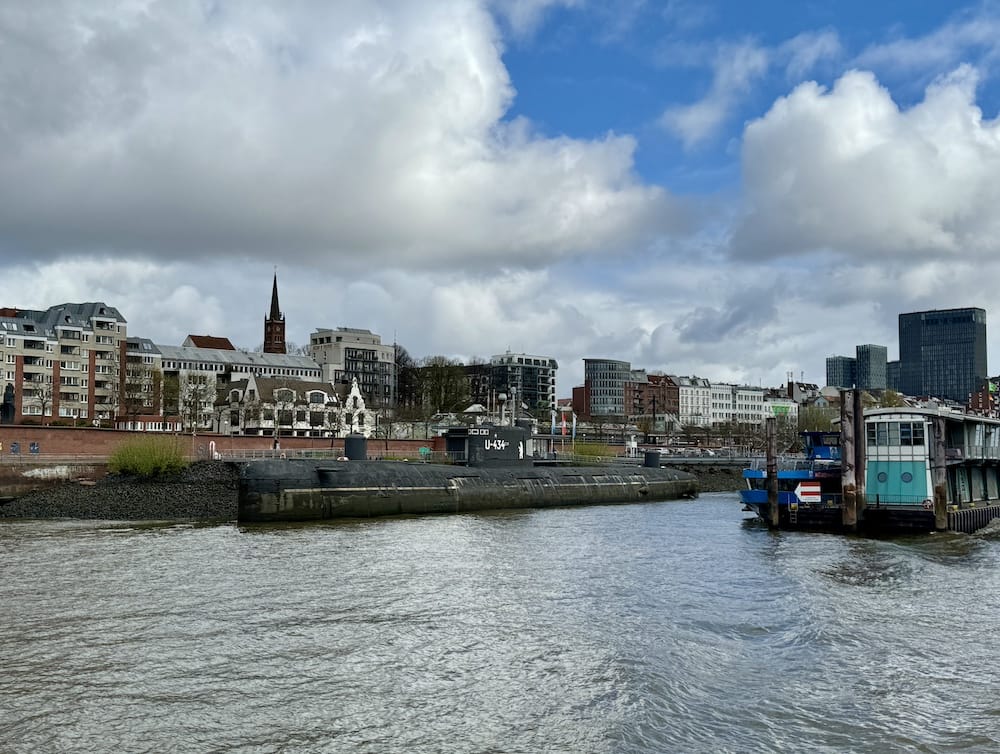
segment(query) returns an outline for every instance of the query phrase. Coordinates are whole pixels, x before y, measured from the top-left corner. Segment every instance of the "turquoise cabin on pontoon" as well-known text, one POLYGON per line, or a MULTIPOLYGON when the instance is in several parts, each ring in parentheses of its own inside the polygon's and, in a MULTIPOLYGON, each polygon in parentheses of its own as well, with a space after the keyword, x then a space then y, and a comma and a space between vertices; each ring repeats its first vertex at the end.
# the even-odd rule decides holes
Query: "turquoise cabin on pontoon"
POLYGON ((1000 419, 942 409, 900 407, 865 410, 866 448, 865 495, 869 507, 898 506, 902 508, 918 507, 928 509, 933 507, 935 471, 943 466, 947 486, 947 503, 951 509, 971 507, 1000 499, 1000 419))

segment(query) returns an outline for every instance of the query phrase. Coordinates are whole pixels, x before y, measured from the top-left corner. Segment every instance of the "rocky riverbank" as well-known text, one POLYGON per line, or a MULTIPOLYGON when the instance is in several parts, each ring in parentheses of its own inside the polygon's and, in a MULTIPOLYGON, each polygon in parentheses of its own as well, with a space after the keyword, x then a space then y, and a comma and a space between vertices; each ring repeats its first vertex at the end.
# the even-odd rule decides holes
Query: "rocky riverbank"
POLYGON ((742 477, 742 468, 722 466, 687 465, 670 463, 670 467, 689 472, 697 477, 699 492, 732 492, 735 499, 739 490, 745 488, 745 483, 742 477))
POLYGON ((110 475, 95 482, 85 483, 68 483, 30 493, 0 506, 0 518, 60 518, 126 520, 236 520, 237 510, 238 466, 223 462, 208 461, 195 463, 178 473, 153 479, 110 475))

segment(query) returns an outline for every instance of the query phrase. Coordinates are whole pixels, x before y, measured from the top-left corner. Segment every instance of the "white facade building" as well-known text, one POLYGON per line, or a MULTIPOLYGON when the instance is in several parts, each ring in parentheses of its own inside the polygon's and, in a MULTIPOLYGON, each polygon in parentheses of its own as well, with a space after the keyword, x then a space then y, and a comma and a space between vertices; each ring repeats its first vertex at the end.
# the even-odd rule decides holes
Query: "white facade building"
POLYGON ((679 392, 679 421, 682 426, 710 426, 711 422, 712 387, 710 382, 705 378, 670 376, 678 384, 679 392))
POLYGON ((256 436, 287 437, 343 437, 349 434, 360 434, 370 438, 375 428, 375 418, 368 410, 357 380, 352 380, 350 387, 324 382, 282 378, 251 377, 230 383, 225 392, 216 401, 214 428, 220 433, 256 436))

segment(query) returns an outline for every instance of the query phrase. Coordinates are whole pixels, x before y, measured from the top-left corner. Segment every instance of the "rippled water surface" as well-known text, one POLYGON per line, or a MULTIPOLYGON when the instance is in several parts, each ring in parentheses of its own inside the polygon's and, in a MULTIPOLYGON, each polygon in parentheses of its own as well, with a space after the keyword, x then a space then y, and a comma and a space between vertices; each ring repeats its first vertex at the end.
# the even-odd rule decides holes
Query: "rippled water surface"
POLYGON ((746 519, 733 495, 709 494, 696 501, 276 527, 186 526, 107 522, 0 521, 0 751, 255 752, 507 752, 1000 751, 1000 681, 996 669, 1000 637, 1000 531, 887 540, 772 532, 746 519))

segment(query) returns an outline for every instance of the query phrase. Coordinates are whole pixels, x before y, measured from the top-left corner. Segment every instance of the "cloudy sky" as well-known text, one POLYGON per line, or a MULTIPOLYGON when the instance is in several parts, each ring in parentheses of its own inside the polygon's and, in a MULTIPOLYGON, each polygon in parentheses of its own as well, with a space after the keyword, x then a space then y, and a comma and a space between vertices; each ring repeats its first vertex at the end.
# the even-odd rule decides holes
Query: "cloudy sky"
POLYGON ((852 354, 856 343, 883 343, 896 358, 899 312, 959 306, 983 306, 990 321, 990 373, 1000 370, 993 301, 1000 284, 1000 3, 826 2, 791 3, 694 0, 370 0, 259 2, 250 0, 49 1, 0 3, 0 251, 4 263, 1 305, 38 309, 66 301, 105 301, 124 312, 131 333, 178 345, 188 333, 221 335, 246 348, 261 344, 275 267, 290 341, 305 343, 316 327, 366 327, 406 346, 413 356, 486 357, 510 349, 558 358, 560 397, 581 381, 583 357, 622 358, 637 367, 758 385, 781 384, 788 373, 822 384, 827 355, 852 354))

